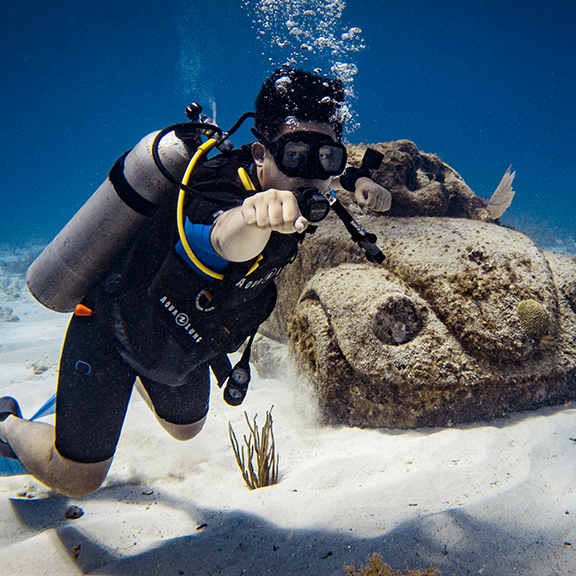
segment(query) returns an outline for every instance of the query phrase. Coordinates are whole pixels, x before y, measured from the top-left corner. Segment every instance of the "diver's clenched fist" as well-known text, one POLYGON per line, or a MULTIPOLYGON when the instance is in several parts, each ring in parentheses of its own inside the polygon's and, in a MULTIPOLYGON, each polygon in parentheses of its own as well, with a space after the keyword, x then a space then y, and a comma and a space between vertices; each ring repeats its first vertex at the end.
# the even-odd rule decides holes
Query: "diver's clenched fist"
POLYGON ((366 177, 360 177, 355 184, 355 197, 359 206, 363 208, 369 208, 381 212, 388 211, 391 206, 391 195, 389 191, 375 182, 371 179, 366 177))
POLYGON ((242 204, 241 211, 246 225, 263 229, 268 229, 282 233, 288 234, 296 232, 303 232, 307 227, 309 223, 300 213, 296 198, 292 192, 288 190, 269 189, 246 198, 242 204))

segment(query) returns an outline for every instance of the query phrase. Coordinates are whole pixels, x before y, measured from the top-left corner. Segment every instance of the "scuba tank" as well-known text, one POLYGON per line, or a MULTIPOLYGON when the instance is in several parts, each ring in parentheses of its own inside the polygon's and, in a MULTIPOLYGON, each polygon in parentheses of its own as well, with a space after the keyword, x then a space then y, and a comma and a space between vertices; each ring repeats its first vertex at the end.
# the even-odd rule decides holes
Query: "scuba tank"
POLYGON ((206 117, 200 114, 202 107, 192 103, 185 112, 193 122, 177 124, 148 135, 115 163, 106 180, 32 264, 27 273, 26 281, 31 294, 44 306, 55 311, 65 313, 74 311, 77 305, 105 275, 113 263, 127 247, 161 202, 170 194, 177 194, 178 184, 196 147, 201 143, 200 134, 206 129, 219 128, 209 125, 206 117))
MULTIPOLYGON (((31 294, 44 306, 58 312, 71 312, 90 290, 107 272, 114 261, 129 244, 157 206, 170 192, 174 193, 178 188, 166 179, 157 169, 152 159, 151 146, 156 133, 147 136, 131 151, 117 162, 106 180, 32 264, 28 271, 26 281, 31 294), (124 179, 141 198, 140 207, 134 202, 129 205, 119 194, 122 163, 124 179)), ((182 175, 190 158, 190 153, 174 133, 170 133, 161 141, 160 152, 163 162, 176 175, 182 175)))

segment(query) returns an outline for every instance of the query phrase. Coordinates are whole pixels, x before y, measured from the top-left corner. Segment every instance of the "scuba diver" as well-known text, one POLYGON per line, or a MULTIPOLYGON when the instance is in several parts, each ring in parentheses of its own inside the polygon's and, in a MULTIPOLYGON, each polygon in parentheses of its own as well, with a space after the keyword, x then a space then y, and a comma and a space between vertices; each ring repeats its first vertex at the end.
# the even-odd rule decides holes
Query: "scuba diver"
MULTIPOLYGON (((257 140, 236 150, 229 149, 228 135, 200 115, 201 108, 190 105, 187 114, 192 122, 175 125, 148 137, 116 162, 106 181, 32 265, 26 278, 30 291, 43 305, 61 312, 74 311, 66 335, 59 366, 55 426, 23 419, 17 401, 9 397, 0 398, 0 456, 18 459, 28 472, 41 482, 64 495, 79 497, 95 491, 104 481, 113 458, 134 385, 162 425, 177 440, 189 440, 199 433, 207 417, 211 369, 229 404, 239 405, 245 396, 249 378, 248 351, 259 326, 271 314, 277 298, 274 280, 295 257, 310 223, 325 217, 325 201, 346 213, 331 190, 345 188, 353 192, 359 205, 381 212, 390 209, 391 193, 370 179, 371 168, 347 168, 346 148, 341 142, 344 117, 344 91, 341 82, 300 70, 283 68, 273 73, 261 86, 255 105, 253 132, 257 140), (240 362, 233 368, 227 356, 249 340, 240 362), (221 153, 208 157, 207 152, 217 145, 221 153)), ((349 216, 347 225, 369 257, 381 261, 373 238, 349 216)))

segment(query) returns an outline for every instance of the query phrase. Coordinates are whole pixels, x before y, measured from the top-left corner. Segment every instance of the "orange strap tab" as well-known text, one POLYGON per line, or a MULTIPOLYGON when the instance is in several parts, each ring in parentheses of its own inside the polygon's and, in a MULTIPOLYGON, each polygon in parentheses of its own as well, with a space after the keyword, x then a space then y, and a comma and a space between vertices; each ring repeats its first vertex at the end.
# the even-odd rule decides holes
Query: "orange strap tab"
POLYGON ((90 317, 93 313, 93 311, 89 308, 82 304, 78 304, 75 309, 74 314, 77 316, 90 317))

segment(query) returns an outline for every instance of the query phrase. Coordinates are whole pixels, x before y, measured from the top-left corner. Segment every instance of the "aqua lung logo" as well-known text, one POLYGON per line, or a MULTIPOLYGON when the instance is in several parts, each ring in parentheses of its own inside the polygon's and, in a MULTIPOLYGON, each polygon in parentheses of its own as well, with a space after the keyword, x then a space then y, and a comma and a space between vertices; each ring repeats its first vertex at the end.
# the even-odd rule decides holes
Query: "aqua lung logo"
POLYGON ((176 323, 180 326, 185 326, 189 323, 189 319, 187 315, 183 313, 179 313, 176 317, 175 319, 176 323))
POLYGON ((238 288, 242 288, 247 289, 254 288, 261 284, 266 283, 278 276, 286 267, 286 265, 279 268, 274 268, 267 273, 266 276, 254 281, 250 280, 245 276, 239 281, 234 285, 238 288))
POLYGON ((187 332, 197 344, 202 341, 202 338, 191 325, 187 314, 178 311, 172 303, 168 299, 165 295, 159 301, 164 307, 168 312, 170 312, 175 319, 175 323, 187 332))

